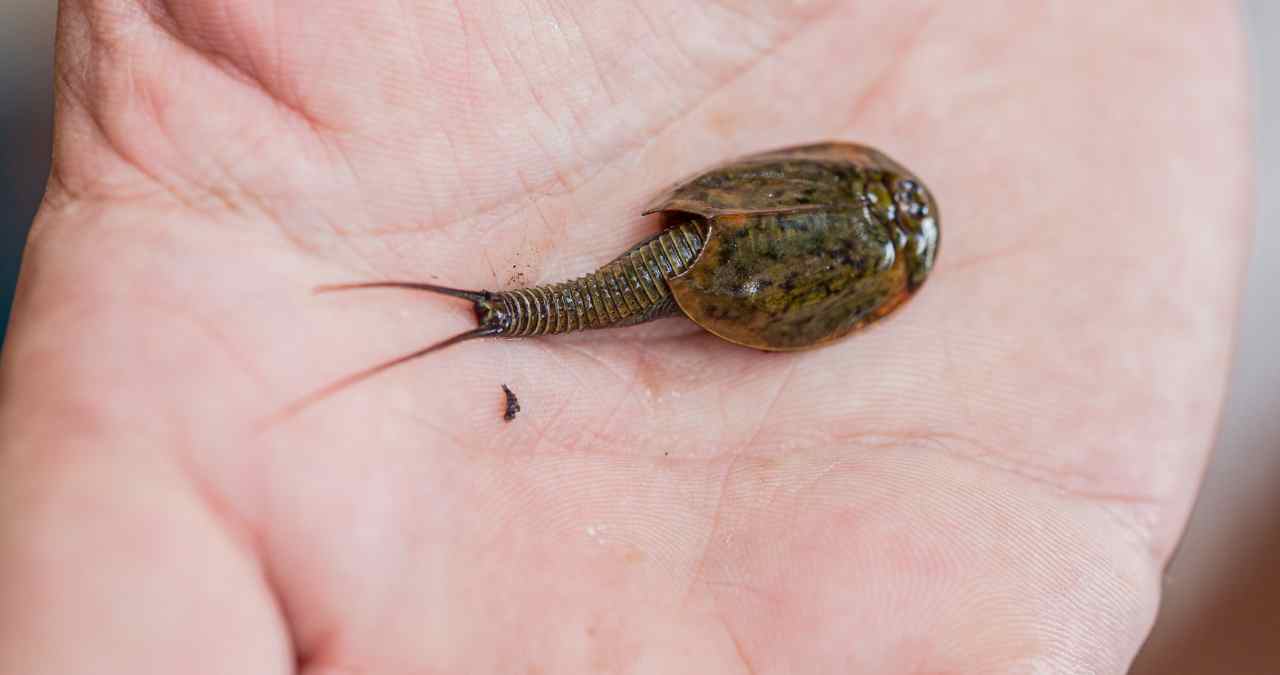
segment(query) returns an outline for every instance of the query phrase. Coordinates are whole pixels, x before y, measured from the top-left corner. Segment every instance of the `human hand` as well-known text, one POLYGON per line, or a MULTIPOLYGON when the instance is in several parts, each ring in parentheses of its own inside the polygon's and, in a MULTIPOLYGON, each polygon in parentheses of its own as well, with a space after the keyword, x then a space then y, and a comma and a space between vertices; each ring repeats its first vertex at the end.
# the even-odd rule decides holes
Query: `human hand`
POLYGON ((1231 3, 1114 2, 1107 7, 1024 3, 781 2, 359 3, 66 0, 60 11, 55 172, 30 240, 0 379, 0 672, 416 673, 609 672, 1123 672, 1154 618, 1160 575, 1186 520, 1220 407, 1247 233, 1248 115, 1241 32, 1231 3), (492 289, 563 279, 588 271, 654 230, 637 207, 669 181, 748 152, 834 137, 873 144, 917 170, 940 200, 943 233, 939 263, 925 289, 890 320, 824 350, 768 355, 728 345, 679 319, 623 330, 523 341, 473 341, 345 389, 264 430, 258 424, 317 386, 463 329, 473 321, 464 303, 392 291, 314 297, 316 284, 396 278, 492 289), (518 392, 525 412, 511 425, 501 422, 501 382, 518 392))

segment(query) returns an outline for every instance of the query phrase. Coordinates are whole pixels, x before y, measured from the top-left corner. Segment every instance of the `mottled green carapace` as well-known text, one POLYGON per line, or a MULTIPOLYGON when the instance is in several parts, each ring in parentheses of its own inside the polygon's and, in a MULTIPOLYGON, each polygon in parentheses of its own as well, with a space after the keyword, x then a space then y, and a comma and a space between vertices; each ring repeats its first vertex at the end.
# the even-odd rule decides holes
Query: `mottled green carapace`
POLYGON ((687 271, 665 280, 682 312, 705 329, 735 343, 764 350, 797 350, 823 345, 890 313, 922 285, 934 264, 939 242, 938 206, 920 179, 878 150, 854 144, 826 143, 783 149, 743 158, 710 170, 681 183, 656 199, 645 212, 663 212, 670 223, 690 218, 703 228, 705 244, 687 271))

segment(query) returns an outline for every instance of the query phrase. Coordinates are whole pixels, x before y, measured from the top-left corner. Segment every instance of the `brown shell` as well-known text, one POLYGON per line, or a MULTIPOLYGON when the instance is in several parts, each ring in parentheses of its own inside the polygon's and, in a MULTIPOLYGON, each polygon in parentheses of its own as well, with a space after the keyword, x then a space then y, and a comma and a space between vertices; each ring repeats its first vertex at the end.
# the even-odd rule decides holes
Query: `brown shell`
POLYGON ((894 311, 923 284, 934 263, 939 240, 939 219, 936 203, 921 181, 897 162, 873 148, 849 143, 824 143, 769 151, 724 164, 677 184, 654 200, 644 212, 688 213, 706 221, 707 235, 701 253, 689 270, 667 282, 682 312, 703 328, 727 340, 763 350, 786 351, 816 347, 835 340, 894 311))

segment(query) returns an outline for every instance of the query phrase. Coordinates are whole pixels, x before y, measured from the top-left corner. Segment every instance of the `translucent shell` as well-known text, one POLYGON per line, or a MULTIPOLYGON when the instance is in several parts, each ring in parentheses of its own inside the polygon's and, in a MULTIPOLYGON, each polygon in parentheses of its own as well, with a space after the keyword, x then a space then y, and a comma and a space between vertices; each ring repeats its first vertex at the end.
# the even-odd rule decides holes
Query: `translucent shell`
POLYGON ((680 310, 703 328, 731 342, 768 351, 793 351, 825 345, 892 313, 922 286, 934 264, 940 239, 938 206, 922 181, 899 163, 871 147, 847 143, 823 143, 770 151, 729 162, 676 184, 651 202, 644 213, 663 213, 670 219, 696 220, 705 228, 704 244, 690 268, 666 281, 680 310))

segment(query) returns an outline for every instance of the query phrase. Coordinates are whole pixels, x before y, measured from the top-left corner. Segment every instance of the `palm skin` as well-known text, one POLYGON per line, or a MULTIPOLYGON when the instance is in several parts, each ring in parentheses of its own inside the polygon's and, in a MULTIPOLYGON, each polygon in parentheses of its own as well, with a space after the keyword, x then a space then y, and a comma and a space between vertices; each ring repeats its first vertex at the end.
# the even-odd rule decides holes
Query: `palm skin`
POLYGON ((0 672, 414 673, 741 672, 762 673, 1123 672, 1154 618, 1160 572, 1184 525, 1220 406, 1247 230, 1248 112, 1240 33, 1233 9, 1209 2, 1040 7, 1033 3, 335 2, 66 0, 61 7, 56 168, 31 238, 3 365, 0 492, 0 672), (279 412, 317 386, 473 325, 465 303, 396 290, 313 296, 316 284, 396 278, 488 289, 559 280, 587 271, 653 230, 637 207, 669 181, 745 152, 834 137, 875 144, 923 175, 942 205, 940 262, 925 289, 892 319, 827 349, 768 355, 720 342, 683 319, 620 330, 524 341, 475 341, 386 372, 282 418, 279 412), (502 422, 502 382, 521 395, 523 414, 502 422))

